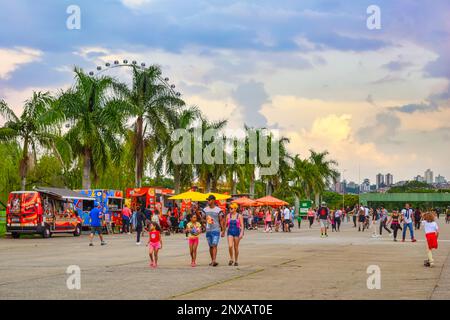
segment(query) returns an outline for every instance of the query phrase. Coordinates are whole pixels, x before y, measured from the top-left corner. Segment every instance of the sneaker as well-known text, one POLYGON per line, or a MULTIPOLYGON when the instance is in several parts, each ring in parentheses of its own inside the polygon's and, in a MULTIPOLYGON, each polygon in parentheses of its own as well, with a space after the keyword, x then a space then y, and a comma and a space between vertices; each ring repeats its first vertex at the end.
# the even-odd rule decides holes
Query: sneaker
POLYGON ((402 242, 405 242, 405 239, 402 239, 402 242))
POLYGON ((94 246, 94 244, 93 243, 89 243, 89 246, 94 246))
POLYGON ((141 245, 141 242, 136 242, 136 245, 139 245, 137 246, 141 245))
POLYGON ((103 241, 102 243, 101 241, 101 244, 102 246, 107 244, 107 243, 103 241))
POLYGON ((328 234, 325 234, 325 237, 328 237, 328 234))
POLYGON ((414 237, 411 241, 412 242, 416 242, 417 241, 414 237))
POLYGON ((432 261, 430 264, 429 262, 429 267, 432 268, 434 267, 434 263, 432 261))
POLYGON ((192 262, 191 265, 191 267, 196 267, 196 263, 194 262, 192 262))
POLYGON ((431 264, 430 264, 429 260, 424 260, 424 266, 426 267, 430 267, 431 264))

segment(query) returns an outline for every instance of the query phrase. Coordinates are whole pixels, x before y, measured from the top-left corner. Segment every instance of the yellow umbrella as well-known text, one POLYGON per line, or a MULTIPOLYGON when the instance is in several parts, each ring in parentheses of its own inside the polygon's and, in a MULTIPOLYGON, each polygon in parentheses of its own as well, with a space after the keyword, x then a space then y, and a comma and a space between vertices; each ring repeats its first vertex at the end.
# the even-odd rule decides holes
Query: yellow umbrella
POLYGON ((205 195, 205 199, 204 201, 206 201, 206 199, 207 199, 209 195, 211 195, 215 196, 216 200, 226 200, 230 198, 231 198, 231 196, 226 194, 214 193, 208 193, 206 194, 205 195))
POLYGON ((199 192, 193 191, 188 191, 171 197, 168 199, 173 200, 182 200, 201 201, 205 201, 205 200, 207 196, 204 194, 199 192))

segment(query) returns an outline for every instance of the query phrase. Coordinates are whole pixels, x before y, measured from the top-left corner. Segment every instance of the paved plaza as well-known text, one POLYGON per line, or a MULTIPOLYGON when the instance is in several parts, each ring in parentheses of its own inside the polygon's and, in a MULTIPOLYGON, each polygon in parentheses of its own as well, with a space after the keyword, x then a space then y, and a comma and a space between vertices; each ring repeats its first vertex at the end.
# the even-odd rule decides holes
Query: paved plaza
POLYGON ((417 232, 418 243, 394 243, 386 233, 381 239, 373 239, 369 231, 357 232, 350 223, 344 223, 340 233, 330 233, 329 238, 321 239, 317 224, 310 230, 304 224, 300 230, 296 229, 291 233, 265 233, 261 230, 247 232, 241 244, 240 267, 228 267, 228 251, 225 239, 220 241, 218 258, 219 266, 215 268, 207 266, 209 262, 206 241, 202 235, 199 247, 198 267, 194 268, 190 266, 187 242, 182 234, 164 237, 164 246, 160 254, 160 264, 158 269, 149 269, 146 245, 136 246, 133 235, 116 235, 106 236, 107 246, 101 246, 97 238, 94 247, 89 247, 87 234, 77 238, 69 235, 57 235, 50 239, 34 238, 0 239, 0 299, 253 299, 450 299, 450 227, 441 218, 440 248, 434 253, 435 267, 430 269, 423 266, 423 261, 426 257, 424 236, 422 231, 417 232), (81 290, 68 290, 66 268, 71 265, 78 265, 81 269, 81 290), (367 286, 367 268, 372 265, 379 266, 381 273, 381 288, 369 290, 367 286))

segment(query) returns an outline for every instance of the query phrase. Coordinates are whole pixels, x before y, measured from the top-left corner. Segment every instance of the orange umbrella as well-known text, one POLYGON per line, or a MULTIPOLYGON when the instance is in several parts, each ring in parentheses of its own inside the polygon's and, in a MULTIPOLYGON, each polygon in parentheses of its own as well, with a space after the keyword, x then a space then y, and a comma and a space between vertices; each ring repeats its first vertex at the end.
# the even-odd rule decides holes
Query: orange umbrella
POLYGON ((257 202, 253 200, 248 198, 249 197, 242 197, 237 199, 236 199, 231 202, 233 203, 237 203, 239 205, 246 207, 251 206, 255 206, 259 204, 257 202))
POLYGON ((288 205, 288 203, 282 200, 276 198, 272 196, 267 196, 255 200, 259 205, 272 206, 279 206, 288 205))

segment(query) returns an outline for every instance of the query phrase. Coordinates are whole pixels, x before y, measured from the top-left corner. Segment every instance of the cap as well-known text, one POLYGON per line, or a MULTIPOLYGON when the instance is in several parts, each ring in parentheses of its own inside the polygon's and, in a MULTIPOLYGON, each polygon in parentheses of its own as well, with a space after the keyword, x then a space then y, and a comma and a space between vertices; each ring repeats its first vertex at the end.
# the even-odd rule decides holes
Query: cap
POLYGON ((208 201, 212 200, 216 200, 216 197, 214 195, 210 194, 207 198, 208 201))
POLYGON ((324 201, 322 201, 321 205, 324 206, 326 205, 326 202, 324 201))

